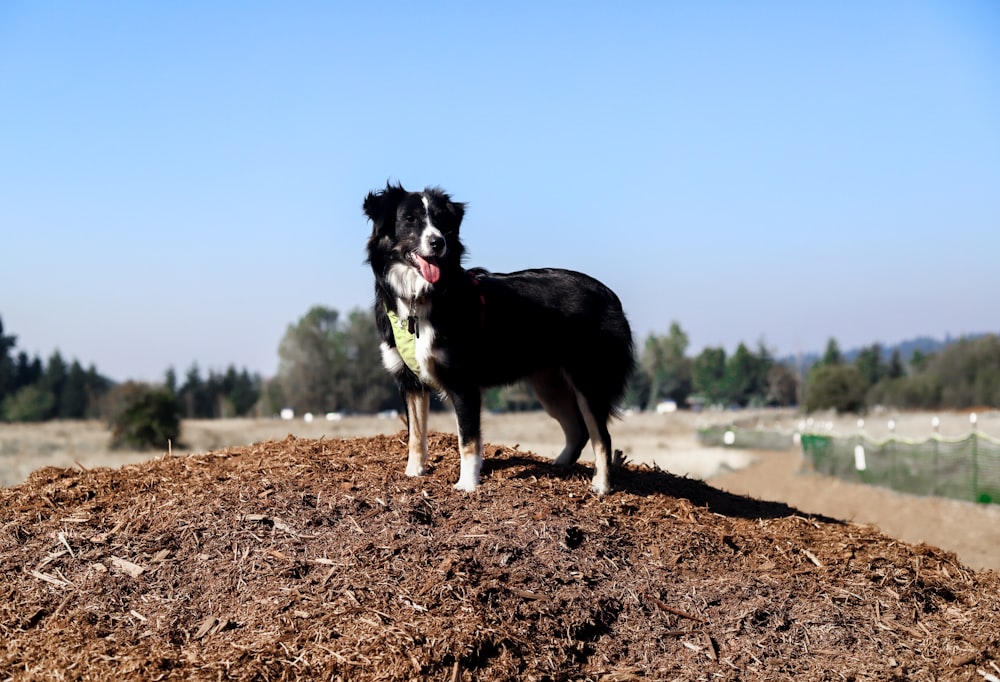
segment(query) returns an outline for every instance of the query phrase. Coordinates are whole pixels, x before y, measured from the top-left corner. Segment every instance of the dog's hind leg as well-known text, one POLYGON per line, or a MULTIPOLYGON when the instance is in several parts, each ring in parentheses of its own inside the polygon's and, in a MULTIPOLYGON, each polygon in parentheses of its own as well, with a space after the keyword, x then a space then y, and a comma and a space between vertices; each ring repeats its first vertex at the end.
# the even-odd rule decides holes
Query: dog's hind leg
POLYGON ((575 390, 567 381, 561 371, 544 370, 531 376, 529 382, 547 414, 553 418, 560 424, 565 436, 565 447, 553 462, 556 467, 568 467, 577 461, 589 437, 587 425, 578 407, 575 390))
POLYGON ((407 412, 408 434, 408 458, 405 474, 412 477, 425 475, 428 471, 427 430, 429 399, 430 395, 426 392, 409 392, 405 397, 407 412))
POLYGON ((590 436, 595 454, 595 472, 592 481, 592 490, 599 495, 610 493, 610 469, 612 452, 610 433, 607 426, 610 418, 611 410, 610 406, 592 396, 588 397, 579 387, 573 386, 578 406, 590 436))

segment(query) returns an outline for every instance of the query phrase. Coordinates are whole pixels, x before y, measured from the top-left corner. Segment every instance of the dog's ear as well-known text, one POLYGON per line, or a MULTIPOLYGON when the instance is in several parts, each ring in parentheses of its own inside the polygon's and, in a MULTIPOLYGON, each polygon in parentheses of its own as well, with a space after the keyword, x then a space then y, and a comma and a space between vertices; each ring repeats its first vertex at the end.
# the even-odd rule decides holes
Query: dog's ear
POLYGON ((454 219, 454 226, 456 230, 460 226, 464 216, 466 204, 462 202, 457 202, 452 200, 450 195, 438 186, 424 188, 425 192, 437 198, 444 206, 454 219))
POLYGON ((456 225, 460 226, 464 216, 465 208, 465 203, 451 201, 450 198, 447 204, 447 208, 455 217, 456 225))
POLYGON ((395 215, 397 206, 401 196, 405 195, 405 191, 401 185, 393 185, 387 181, 385 189, 369 192, 363 203, 363 211, 373 224, 373 234, 383 230, 388 219, 390 228, 395 215))

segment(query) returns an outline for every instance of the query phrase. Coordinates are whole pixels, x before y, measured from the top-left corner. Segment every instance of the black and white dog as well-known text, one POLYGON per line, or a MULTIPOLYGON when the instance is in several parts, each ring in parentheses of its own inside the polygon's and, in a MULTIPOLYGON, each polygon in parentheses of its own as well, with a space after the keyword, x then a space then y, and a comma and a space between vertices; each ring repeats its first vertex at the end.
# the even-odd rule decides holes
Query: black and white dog
POLYGON ((451 400, 456 412, 461 460, 457 490, 474 491, 478 485, 482 460, 481 388, 528 380, 548 414, 558 421, 565 433, 565 447, 554 463, 564 467, 576 462, 589 438, 596 454, 592 489, 600 495, 610 491, 611 440, 607 425, 624 393, 634 362, 632 333, 618 297, 604 285, 585 274, 559 269, 535 269, 503 274, 462 268, 463 246, 458 235, 466 207, 437 187, 409 193, 402 186, 387 184, 386 189, 368 193, 362 208, 374 226, 366 248, 375 279, 375 317, 380 338, 383 363, 394 376, 406 404, 409 429, 407 475, 418 476, 428 472, 427 420, 430 391, 437 391, 451 400))

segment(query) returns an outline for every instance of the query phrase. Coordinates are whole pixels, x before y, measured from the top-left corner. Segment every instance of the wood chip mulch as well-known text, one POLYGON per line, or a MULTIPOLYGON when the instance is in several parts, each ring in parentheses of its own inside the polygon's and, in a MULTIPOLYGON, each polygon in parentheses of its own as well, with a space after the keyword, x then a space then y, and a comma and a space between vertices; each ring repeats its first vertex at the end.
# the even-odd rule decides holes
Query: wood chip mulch
POLYGON ((454 436, 432 434, 433 473, 421 480, 404 477, 405 437, 401 435, 339 441, 290 438, 193 456, 166 457, 116 470, 40 470, 21 486, 0 490, 0 680, 639 680, 1000 680, 1000 575, 970 570, 941 549, 899 543, 868 527, 808 516, 782 504, 739 497, 660 471, 630 466, 616 473, 615 493, 601 499, 590 493, 587 467, 560 474, 546 461, 508 447, 488 446, 482 486, 474 495, 455 492, 458 454, 454 436))

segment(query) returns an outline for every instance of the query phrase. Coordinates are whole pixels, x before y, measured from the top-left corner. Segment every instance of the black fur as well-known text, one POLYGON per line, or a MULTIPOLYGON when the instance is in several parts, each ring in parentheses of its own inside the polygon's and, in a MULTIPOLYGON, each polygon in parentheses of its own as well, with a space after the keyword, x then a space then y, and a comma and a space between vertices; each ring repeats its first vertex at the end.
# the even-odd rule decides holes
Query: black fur
POLYGON ((375 316, 385 359, 407 403, 411 459, 406 472, 412 475, 425 472, 426 455, 414 433, 425 434, 426 424, 419 424, 429 390, 438 390, 453 402, 457 416, 464 468, 457 488, 471 491, 479 479, 481 388, 528 380, 548 412, 562 424, 567 443, 556 464, 567 465, 577 460, 589 437, 595 441, 595 491, 608 492, 608 461, 612 451, 607 425, 624 393, 634 363, 632 334, 618 297, 599 281, 581 273, 559 269, 533 269, 504 274, 462 268, 464 249, 458 234, 466 208, 437 187, 410 193, 398 185, 387 184, 386 189, 369 193, 364 202, 364 211, 373 224, 367 250, 375 278, 375 316), (413 323, 424 347, 420 375, 396 360, 396 344, 387 310, 413 323))

